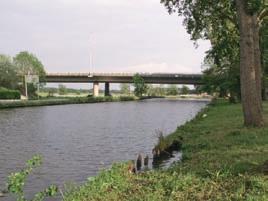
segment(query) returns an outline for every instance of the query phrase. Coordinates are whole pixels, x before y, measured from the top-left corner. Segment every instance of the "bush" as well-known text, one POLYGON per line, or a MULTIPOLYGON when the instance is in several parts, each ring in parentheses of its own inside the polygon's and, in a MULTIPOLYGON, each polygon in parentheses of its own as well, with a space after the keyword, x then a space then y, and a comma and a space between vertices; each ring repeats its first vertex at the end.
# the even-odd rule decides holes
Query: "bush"
POLYGON ((20 92, 16 90, 9 90, 5 88, 0 88, 0 99, 20 99, 20 92))

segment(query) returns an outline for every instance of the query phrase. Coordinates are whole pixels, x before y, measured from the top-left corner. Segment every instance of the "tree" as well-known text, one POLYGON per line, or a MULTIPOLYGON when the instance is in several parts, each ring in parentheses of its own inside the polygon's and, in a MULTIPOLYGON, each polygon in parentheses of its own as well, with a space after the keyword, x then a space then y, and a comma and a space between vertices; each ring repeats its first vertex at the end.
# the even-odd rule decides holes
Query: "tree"
POLYGON ((150 96, 164 96, 165 94, 165 90, 163 86, 164 85, 154 86, 150 84, 151 85, 147 85, 147 95, 150 96))
POLYGON ((241 90, 241 94, 244 116, 245 125, 252 126, 259 126, 263 125, 262 106, 261 90, 262 86, 261 81, 262 77, 261 72, 261 62, 259 42, 258 12, 261 6, 259 1, 254 0, 249 1, 243 0, 235 0, 237 12, 239 29, 240 37, 240 70, 241 90))
POLYGON ((7 56, 3 55, 0 55, 0 87, 3 87, 11 89, 16 89, 18 84, 17 73, 16 75, 16 70, 15 66, 14 66, 11 58, 7 56))
POLYGON ((24 52, 21 52, 14 57, 14 62, 17 68, 17 71, 18 75, 22 76, 30 74, 33 75, 38 75, 41 77, 45 76, 45 72, 44 67, 40 60, 34 55, 26 51, 22 51, 24 52))
POLYGON ((212 46, 212 50, 216 50, 219 54, 214 56, 215 62, 223 63, 220 60, 225 52, 227 56, 231 56, 233 49, 232 45, 235 45, 235 41, 231 42, 234 37, 239 36, 239 47, 240 53, 238 61, 239 61, 241 91, 241 95, 244 117, 244 122, 246 126, 259 126, 263 125, 262 109, 261 104, 261 69, 259 41, 259 26, 264 18, 264 17, 268 15, 264 0, 215 0, 202 0, 198 1, 184 0, 161 0, 170 13, 177 12, 182 16, 184 16, 184 23, 189 34, 191 34, 193 40, 204 39, 210 39, 212 46))
POLYGON ((67 89, 65 85, 61 84, 59 84, 58 89, 59 95, 63 95, 67 94, 67 89))
POLYGON ((189 94, 190 89, 188 88, 190 87, 188 87, 184 85, 183 85, 181 89, 181 94, 186 95, 184 94, 189 94))
POLYGON ((122 94, 126 94, 129 95, 130 93, 130 85, 125 83, 124 84, 120 84, 120 90, 122 94))
POLYGON ((262 68, 264 76, 263 77, 263 89, 262 93, 263 95, 263 99, 266 100, 267 90, 266 90, 268 87, 268 17, 264 19, 266 20, 262 22, 264 23, 263 24, 260 30, 260 37, 261 43, 260 41, 261 47, 261 54, 262 68))
POLYGON ((167 89, 166 88, 166 93, 167 95, 171 95, 175 96, 178 95, 178 89, 176 85, 169 85, 167 89))
POLYGON ((235 102, 240 99, 241 95, 240 94, 240 83, 239 68, 236 66, 230 67, 232 66, 226 66, 225 68, 221 67, 218 66, 212 63, 208 63, 209 67, 204 70, 203 73, 203 82, 204 84, 199 87, 200 92, 201 91, 206 92, 209 94, 217 93, 220 97, 229 97, 230 102, 234 103, 235 102))
MULTIPOLYGON (((39 60, 36 56, 26 51, 23 51, 16 55, 13 60, 14 60, 14 65, 15 63, 17 73, 20 78, 22 83, 23 83, 21 86, 21 90, 22 92, 24 91, 25 79, 24 81, 25 75, 38 75, 40 79, 43 79, 45 76, 45 72, 43 64, 39 60)), ((37 86, 31 83, 32 84, 28 84, 28 85, 31 90, 29 90, 29 94, 28 92, 29 97, 35 97, 36 95, 37 86)))
POLYGON ((135 88, 134 90, 134 94, 139 97, 140 97, 147 92, 148 88, 148 87, 145 83, 144 79, 138 74, 135 74, 133 78, 134 88, 135 88))

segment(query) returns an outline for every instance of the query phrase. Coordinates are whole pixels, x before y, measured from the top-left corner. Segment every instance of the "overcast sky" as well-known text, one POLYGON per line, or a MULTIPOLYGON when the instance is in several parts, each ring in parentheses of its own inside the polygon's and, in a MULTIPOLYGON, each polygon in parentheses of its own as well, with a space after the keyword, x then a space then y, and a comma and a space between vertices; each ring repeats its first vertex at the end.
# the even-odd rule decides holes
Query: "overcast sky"
POLYGON ((0 54, 7 54, 13 56, 20 51, 26 50, 35 54, 43 63, 47 72, 87 72, 91 71, 100 72, 166 72, 197 73, 201 71, 201 64, 204 57, 204 53, 209 47, 209 43, 201 41, 198 49, 195 48, 189 36, 182 25, 182 20, 174 14, 171 17, 160 3, 160 0, 41 0, 0 0, 0 54), (92 51, 93 59, 93 66, 90 70, 90 51, 92 51))

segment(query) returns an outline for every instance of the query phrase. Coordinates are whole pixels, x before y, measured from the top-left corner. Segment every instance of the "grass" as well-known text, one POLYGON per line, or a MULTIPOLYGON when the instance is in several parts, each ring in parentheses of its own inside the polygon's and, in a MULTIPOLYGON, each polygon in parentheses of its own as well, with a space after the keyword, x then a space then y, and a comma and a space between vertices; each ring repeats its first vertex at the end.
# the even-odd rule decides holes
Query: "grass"
POLYGON ((109 96, 111 97, 76 97, 72 98, 68 97, 60 98, 42 99, 38 100, 29 100, 9 101, 0 101, 0 109, 8 108, 25 107, 42 106, 55 105, 74 104, 94 103, 103 102, 107 102, 126 101, 131 101, 136 100, 136 98, 132 96, 125 96, 113 97, 109 96))
POLYGON ((205 200, 218 201, 263 201, 268 200, 268 176, 263 173, 264 166, 264 162, 268 160, 268 102, 264 102, 264 111, 266 126, 262 128, 244 128, 241 108, 241 104, 231 104, 221 101, 208 107, 193 120, 180 127, 173 133, 167 137, 167 141, 179 140, 183 139, 182 152, 183 150, 183 161, 175 164, 166 170, 157 170, 145 172, 136 175, 128 173, 128 164, 115 164, 111 169, 102 171, 98 176, 89 179, 84 185, 67 189, 64 199, 66 201, 73 201, 128 200, 132 201, 143 200, 154 201, 171 200, 186 200, 201 201, 205 200))

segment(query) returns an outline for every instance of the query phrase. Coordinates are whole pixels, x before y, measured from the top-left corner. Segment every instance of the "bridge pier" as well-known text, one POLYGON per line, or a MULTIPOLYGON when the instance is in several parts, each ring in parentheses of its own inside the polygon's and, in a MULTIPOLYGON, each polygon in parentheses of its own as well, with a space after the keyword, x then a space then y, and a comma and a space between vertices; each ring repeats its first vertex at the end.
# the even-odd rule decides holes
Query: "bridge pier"
POLYGON ((93 95, 94 97, 98 97, 99 95, 99 82, 94 82, 93 85, 93 95))
POLYGON ((110 83, 109 82, 105 82, 105 96, 110 96, 110 83))

